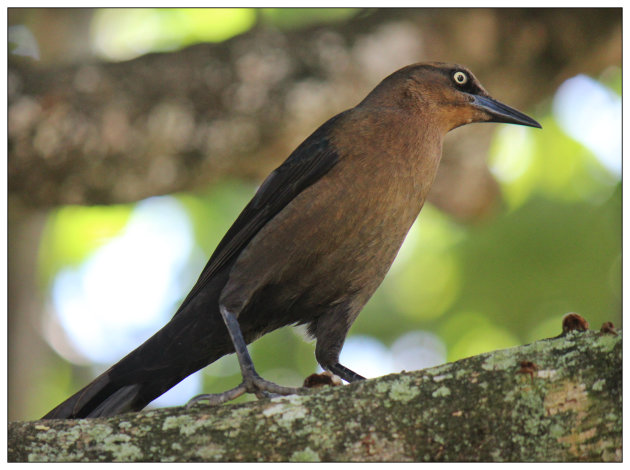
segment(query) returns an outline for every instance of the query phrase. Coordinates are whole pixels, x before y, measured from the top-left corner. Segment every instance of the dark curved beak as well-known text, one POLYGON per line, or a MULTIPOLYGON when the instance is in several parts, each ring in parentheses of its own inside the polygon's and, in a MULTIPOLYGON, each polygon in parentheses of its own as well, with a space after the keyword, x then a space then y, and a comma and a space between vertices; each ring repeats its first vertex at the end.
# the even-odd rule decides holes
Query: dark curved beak
POLYGON ((493 117, 486 122, 496 122, 509 123, 533 127, 542 128, 542 127, 537 121, 515 109, 489 97, 478 95, 473 95, 473 103, 479 108, 491 115, 493 117))

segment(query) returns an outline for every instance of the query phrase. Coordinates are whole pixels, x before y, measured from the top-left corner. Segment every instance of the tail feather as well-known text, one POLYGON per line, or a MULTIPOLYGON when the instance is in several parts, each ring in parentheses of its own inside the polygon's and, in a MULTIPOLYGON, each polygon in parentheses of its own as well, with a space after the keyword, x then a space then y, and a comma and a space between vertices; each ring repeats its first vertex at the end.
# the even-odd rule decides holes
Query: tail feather
POLYGON ((99 396, 105 392, 110 384, 108 374, 106 371, 88 385, 57 406, 45 415, 42 419, 51 419, 76 418, 87 417, 92 410, 100 403, 99 396))
POLYGON ((107 417, 130 411, 137 411, 143 408, 149 402, 141 400, 145 384, 140 383, 118 384, 112 382, 111 374, 116 368, 118 364, 99 376, 92 382, 63 402, 45 415, 42 419, 71 419, 93 417, 107 417))
MULTIPOLYGON (((145 343, 107 371, 45 415, 42 419, 73 419, 95 417, 110 417, 121 413, 140 410, 153 400, 174 386, 186 377, 221 357, 229 351, 215 351, 211 356, 207 355, 190 357, 184 363, 175 361, 167 366, 155 361, 159 356, 145 343)), ((160 347, 160 342, 155 340, 153 346, 160 347)))
POLYGON ((117 391, 110 395, 95 408, 90 412, 88 413, 86 417, 105 417, 123 413, 129 411, 133 411, 133 404, 137 399, 142 386, 138 384, 134 384, 132 385, 127 385, 120 388, 117 391))

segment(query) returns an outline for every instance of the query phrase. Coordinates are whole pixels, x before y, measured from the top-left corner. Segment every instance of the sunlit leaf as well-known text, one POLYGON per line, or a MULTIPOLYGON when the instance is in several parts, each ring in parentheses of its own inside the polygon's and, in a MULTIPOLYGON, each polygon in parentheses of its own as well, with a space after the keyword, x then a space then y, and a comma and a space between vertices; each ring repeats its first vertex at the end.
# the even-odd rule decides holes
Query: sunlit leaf
POLYGON ((346 20, 356 15, 360 9, 354 8, 266 8, 261 10, 262 17, 266 20, 274 25, 284 29, 289 29, 298 28, 310 25, 346 20))
POLYGON ((251 29, 257 19, 254 9, 244 8, 175 9, 137 8, 122 9, 108 8, 99 10, 95 13, 92 25, 92 32, 98 53, 111 60, 126 60, 149 52, 175 50, 198 42, 220 42, 251 29))

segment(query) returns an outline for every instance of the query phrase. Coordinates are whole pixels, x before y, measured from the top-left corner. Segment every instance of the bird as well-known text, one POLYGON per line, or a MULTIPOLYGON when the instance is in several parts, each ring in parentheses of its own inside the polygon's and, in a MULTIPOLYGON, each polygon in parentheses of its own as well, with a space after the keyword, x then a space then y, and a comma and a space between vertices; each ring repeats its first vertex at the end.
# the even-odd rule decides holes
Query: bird
POLYGON ((467 67, 441 62, 427 62, 408 65, 386 77, 354 107, 332 117, 313 132, 263 182, 217 246, 198 279, 169 322, 145 342, 42 418, 47 419, 106 417, 139 410, 191 374, 226 355, 236 352, 243 379, 241 384, 223 393, 203 395, 193 399, 218 405, 248 392, 259 398, 297 393, 299 388, 285 387, 266 380, 258 374, 246 346, 265 334, 287 325, 306 325, 307 333, 316 340, 315 357, 321 368, 351 383, 365 378, 339 363, 340 352, 351 325, 386 275, 406 235, 422 209, 438 169, 445 134, 456 127, 478 122, 509 123, 540 128, 539 122, 491 97, 467 67))

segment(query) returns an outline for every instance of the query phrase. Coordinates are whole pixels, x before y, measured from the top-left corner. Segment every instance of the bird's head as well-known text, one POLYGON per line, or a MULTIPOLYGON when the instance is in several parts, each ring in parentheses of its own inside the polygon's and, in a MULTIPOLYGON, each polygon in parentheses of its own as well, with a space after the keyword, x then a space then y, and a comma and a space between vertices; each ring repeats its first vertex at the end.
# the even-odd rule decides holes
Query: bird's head
POLYGON ((540 128, 542 127, 538 122, 526 115, 492 98, 473 74, 465 66, 436 62, 412 64, 395 72, 383 80, 361 104, 375 106, 395 106, 404 110, 420 114, 424 118, 429 118, 437 120, 436 124, 446 132, 457 127, 474 122, 495 122, 510 123, 540 128))

